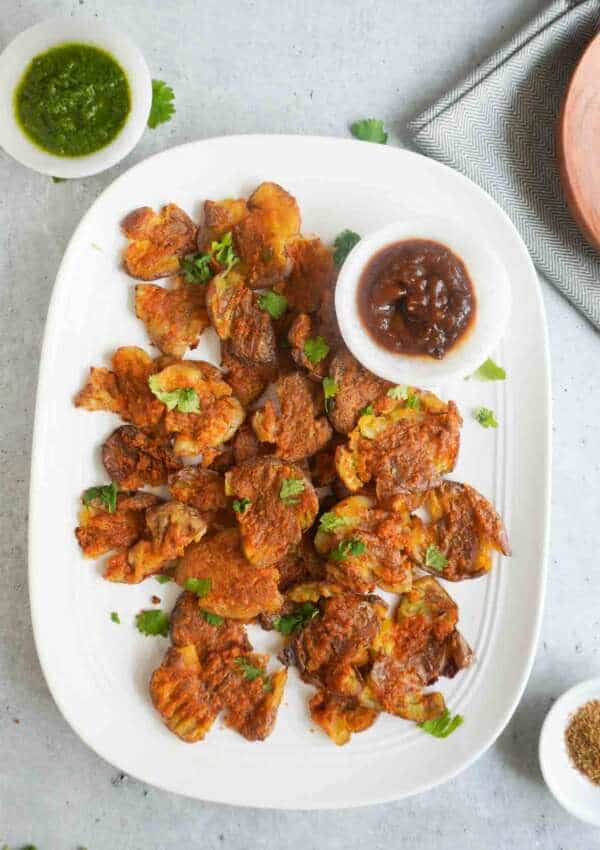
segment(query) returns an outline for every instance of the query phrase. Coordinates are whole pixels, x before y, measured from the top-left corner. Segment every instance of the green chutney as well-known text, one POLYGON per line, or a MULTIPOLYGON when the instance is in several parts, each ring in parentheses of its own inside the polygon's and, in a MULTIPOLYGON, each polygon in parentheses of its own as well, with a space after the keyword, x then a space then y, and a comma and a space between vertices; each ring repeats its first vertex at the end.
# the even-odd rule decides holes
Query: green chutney
POLYGON ((14 95, 14 107, 17 121, 32 142, 49 153, 63 157, 85 156, 104 147, 112 141, 123 128, 131 107, 129 84, 125 73, 120 65, 109 53, 88 44, 68 43, 51 49, 34 57, 22 76, 14 95))

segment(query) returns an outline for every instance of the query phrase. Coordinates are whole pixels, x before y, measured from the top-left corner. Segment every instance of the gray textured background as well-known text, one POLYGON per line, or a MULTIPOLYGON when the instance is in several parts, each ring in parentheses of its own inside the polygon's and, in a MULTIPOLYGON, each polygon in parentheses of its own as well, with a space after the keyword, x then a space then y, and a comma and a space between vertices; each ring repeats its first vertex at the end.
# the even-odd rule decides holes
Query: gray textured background
MULTIPOLYGON (((549 585, 543 636, 531 682, 512 721, 495 746, 462 776, 430 794, 399 803, 356 811, 305 814, 246 810, 189 801, 124 778, 85 747, 65 723, 47 691, 36 657, 30 627, 26 585, 26 533, 29 457, 38 354, 51 285, 67 240, 85 210, 111 180, 135 162, 170 145, 202 137, 239 132, 279 132, 345 135, 348 120, 369 115, 383 118, 392 130, 392 143, 403 143, 403 124, 492 51, 544 5, 540 0, 315 0, 294 3, 217 0, 166 2, 158 0, 74 0, 1 0, 0 45, 44 16, 57 13, 96 15, 130 32, 145 54, 154 76, 166 78, 176 89, 178 112, 174 122, 146 135, 125 162, 101 176, 59 184, 23 169, 0 152, 0 426, 2 463, 0 561, 0 846, 34 842, 42 850, 170 850, 176 848, 375 850, 382 847, 451 850, 522 848, 581 850, 600 847, 600 833, 577 822, 559 808, 542 783, 536 756, 538 730, 548 706, 565 687, 598 672, 600 639, 598 593, 600 421, 599 336, 551 287, 544 285, 553 361, 554 425, 554 487, 549 585)), ((51 587, 53 559, 61 553, 48 553, 48 582, 51 587)))

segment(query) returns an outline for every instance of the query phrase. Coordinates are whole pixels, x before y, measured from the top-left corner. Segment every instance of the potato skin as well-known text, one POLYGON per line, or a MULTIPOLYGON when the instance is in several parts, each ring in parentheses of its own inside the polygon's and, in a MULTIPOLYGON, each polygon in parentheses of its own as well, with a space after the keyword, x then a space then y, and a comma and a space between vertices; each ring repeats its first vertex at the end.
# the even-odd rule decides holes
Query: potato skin
POLYGON ((391 383, 374 375, 359 363, 347 349, 343 348, 334 355, 329 364, 329 377, 336 383, 338 390, 332 407, 328 415, 335 430, 342 434, 349 434, 356 426, 360 411, 388 391, 392 387, 391 383))
POLYGON ((82 506, 79 516, 79 525, 74 532, 86 558, 96 558, 112 550, 121 549, 132 545, 144 534, 146 510, 160 504, 160 499, 149 493, 138 492, 130 494, 120 492, 117 497, 117 505, 115 513, 110 513, 101 505, 82 506))
POLYGON ((195 349, 202 334, 209 325, 204 287, 180 281, 177 287, 169 290, 154 284, 138 284, 135 288, 135 311, 138 318, 144 322, 150 340, 162 353, 182 357, 188 348, 195 349))
POLYGON ((311 719, 322 728, 338 747, 345 744, 351 739, 352 734, 364 731, 372 726, 378 716, 378 712, 360 705, 354 701, 340 698, 323 691, 318 691, 309 699, 309 708, 311 719))
POLYGON ((202 602, 195 593, 184 591, 179 597, 170 616, 170 632, 171 640, 174 646, 184 646, 192 644, 196 647, 198 657, 202 660, 208 653, 227 651, 237 647, 243 652, 249 652, 252 648, 247 636, 245 629, 241 622, 227 619, 221 626, 212 625, 202 616, 201 609, 202 602))
POLYGON ((167 204, 157 213, 148 207, 141 207, 130 212, 121 223, 122 230, 129 242, 123 253, 123 264, 125 269, 132 277, 144 280, 152 280, 177 273, 180 267, 180 257, 195 250, 197 233, 196 226, 189 216, 175 204, 167 204))
POLYGON ((148 435, 132 425, 124 425, 114 430, 102 446, 102 461, 109 478, 125 490, 134 490, 144 485, 157 486, 166 483, 169 474, 181 468, 181 461, 173 452, 169 444, 164 438, 148 435))
POLYGON ((286 280, 277 284, 276 290, 284 294, 288 301, 289 308, 298 313, 315 313, 321 306, 325 292, 333 288, 335 282, 336 272, 331 251, 316 237, 299 236, 289 240, 285 246, 292 263, 291 272, 286 280))

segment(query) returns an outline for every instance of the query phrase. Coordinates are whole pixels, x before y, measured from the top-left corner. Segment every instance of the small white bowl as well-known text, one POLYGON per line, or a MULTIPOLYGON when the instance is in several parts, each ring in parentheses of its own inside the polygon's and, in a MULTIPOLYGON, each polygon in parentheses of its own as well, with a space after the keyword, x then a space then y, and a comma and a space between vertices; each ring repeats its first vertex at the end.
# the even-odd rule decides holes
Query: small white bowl
POLYGON ((434 386, 441 382, 470 375, 481 365, 496 347, 504 332, 510 309, 510 285, 504 266, 481 233, 466 230, 453 221, 431 216, 422 216, 398 221, 361 239, 348 256, 341 269, 336 288, 335 304, 338 321, 344 341, 355 357, 372 372, 395 383, 434 386), (476 312, 473 324, 441 360, 425 356, 404 355, 386 350, 376 342, 361 322, 358 309, 357 292, 361 274, 372 257, 387 245, 413 238, 426 239, 444 244, 463 261, 473 285, 476 299, 476 312))
POLYGON ((45 20, 22 32, 8 45, 0 56, 0 146, 23 165, 42 173, 64 178, 76 178, 95 174, 114 165, 129 153, 139 140, 145 128, 150 109, 152 96, 152 83, 150 73, 142 54, 129 37, 96 20, 82 17, 62 18, 45 20), (130 88, 131 108, 123 128, 111 143, 91 154, 79 157, 61 157, 53 155, 36 146, 25 134, 16 120, 13 100, 15 90, 24 72, 33 58, 51 48, 73 42, 95 46, 111 54, 125 71, 130 88))
POLYGON ((566 692, 554 703, 545 720, 541 731, 539 745, 539 757, 542 774, 549 789, 560 804, 574 816, 587 823, 600 827, 600 786, 594 785, 573 766, 568 755, 565 738, 565 732, 572 714, 590 700, 600 700, 600 678, 595 678, 583 682, 573 687, 566 692))

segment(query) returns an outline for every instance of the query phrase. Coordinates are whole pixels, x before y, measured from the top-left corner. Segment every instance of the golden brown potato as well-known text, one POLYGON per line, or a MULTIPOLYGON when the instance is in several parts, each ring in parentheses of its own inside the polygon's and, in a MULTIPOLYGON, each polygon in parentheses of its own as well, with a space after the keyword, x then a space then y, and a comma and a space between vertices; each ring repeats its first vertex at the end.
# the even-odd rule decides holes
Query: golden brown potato
POLYGON ((309 701, 309 708, 311 719, 320 726, 331 739, 339 746, 348 742, 353 734, 364 731, 372 726, 378 716, 378 712, 360 705, 354 701, 341 698, 318 690, 309 701))
POLYGON ((204 222, 198 232, 198 249, 202 252, 209 252, 212 241, 220 241, 224 235, 232 230, 248 213, 246 199, 236 199, 228 198, 221 201, 208 200, 204 202, 204 222))
POLYGON ((348 446, 338 448, 336 455, 336 466, 338 474, 350 491, 356 492, 374 480, 378 501, 383 502, 406 493, 423 492, 439 484, 441 476, 454 468, 459 448, 461 419, 455 404, 451 401, 446 404, 430 392, 409 388, 398 388, 372 403, 373 413, 366 413, 359 418, 357 426, 350 434, 348 446))
POLYGON ((145 527, 145 513, 147 509, 157 505, 161 499, 149 493, 137 492, 139 493, 120 493, 117 497, 117 505, 114 513, 109 513, 103 505, 95 502, 82 508, 79 515, 79 525, 74 532, 86 558, 96 558, 112 550, 131 546, 143 535, 145 527))
POLYGON ((425 504, 431 516, 435 544, 447 561, 442 569, 435 569, 428 564, 423 556, 417 560, 421 568, 452 581, 478 577, 491 569, 493 550, 510 556, 510 548, 507 534, 501 518, 490 503, 473 488, 466 484, 444 481, 440 486, 428 492, 425 504))
POLYGON ((210 624, 203 615, 201 606, 202 602, 195 593, 185 591, 179 597, 170 616, 170 634, 173 645, 182 647, 193 644, 196 648, 199 659, 203 659, 208 653, 228 651, 236 647, 242 652, 250 652, 252 648, 245 631, 245 627, 240 622, 226 619, 219 625, 210 624))
POLYGON ((269 314, 259 306, 256 295, 244 285, 244 279, 233 269, 213 277, 208 287, 206 298, 207 307, 210 319, 220 339, 228 342, 231 354, 243 361, 251 364, 276 365, 276 344, 275 335, 269 314))
POLYGON ((210 321, 220 339, 224 341, 230 339, 235 315, 242 299, 247 291, 244 278, 235 267, 213 276, 206 290, 206 304, 210 321))
POLYGON ((120 392, 115 374, 106 368, 91 367, 89 377, 86 383, 76 396, 74 402, 76 407, 80 407, 92 411, 98 410, 112 412, 123 415, 126 409, 126 401, 120 392))
POLYGON ((323 338, 329 349, 324 357, 317 362, 313 362, 305 353, 305 346, 307 342, 321 336, 318 323, 313 317, 307 314, 298 314, 290 326, 287 339, 290 346, 291 357, 296 364, 306 370, 308 377, 315 381, 321 381, 328 373, 329 364, 332 354, 331 347, 325 337, 323 338))
POLYGON ((248 563, 240 544, 240 532, 236 529, 225 529, 188 548, 176 568, 175 579, 184 588, 188 579, 210 579, 210 590, 201 599, 201 607, 220 616, 247 621, 252 619, 262 612, 274 612, 281 607, 283 600, 278 591, 279 572, 274 568, 257 568, 248 563))
POLYGON ((122 490, 134 490, 144 485, 156 486, 167 483, 168 475, 181 468, 181 462, 173 452, 168 442, 162 437, 147 435, 133 425, 125 425, 115 429, 102 446, 102 461, 110 479, 118 484, 122 490))
POLYGON ((243 550, 249 561, 257 567, 274 565, 286 556, 290 548, 300 542, 303 531, 312 525, 318 511, 318 501, 314 488, 298 466, 286 464, 275 458, 257 458, 235 467, 225 474, 226 493, 238 500, 247 500, 244 511, 236 513, 240 529, 243 550))
POLYGON ((228 518, 226 510, 228 503, 225 493, 223 476, 215 471, 196 466, 186 466, 169 477, 169 488, 172 495, 177 500, 190 505, 198 511, 208 526, 215 524, 226 524, 228 518))
POLYGON ((368 707, 386 712, 419 723, 438 717, 444 713, 446 707, 443 695, 438 692, 425 693, 420 678, 414 670, 391 656, 383 655, 375 659, 366 679, 366 685, 360 696, 360 701, 368 707))
POLYGON ((272 400, 267 400, 262 408, 252 416, 252 425, 257 436, 262 442, 275 443, 275 455, 286 461, 295 462, 311 456, 324 447, 332 437, 332 430, 326 417, 320 414, 320 410, 309 381, 296 372, 278 379, 276 386, 280 412, 272 400))
POLYGON ((230 466, 239 465, 247 461, 270 454, 270 448, 259 441, 250 423, 246 421, 240 427, 232 440, 233 456, 234 463, 230 466))
POLYGON ((221 366, 226 372, 225 379, 240 402, 245 408, 249 406, 260 397, 270 383, 276 380, 278 372, 277 363, 256 363, 244 362, 232 352, 232 346, 230 342, 224 342, 222 346, 222 359, 221 366))
POLYGON ((168 204, 157 213, 147 206, 134 210, 126 216, 122 223, 122 229, 129 242, 123 254, 123 263, 126 270, 132 277, 144 280, 151 280, 174 274, 180 269, 180 257, 195 250, 197 230, 196 226, 186 213, 174 204, 168 204))
POLYGON ((176 501, 170 501, 148 510, 145 516, 148 539, 141 539, 127 551, 118 553, 109 560, 105 572, 105 578, 112 582, 138 583, 149 576, 161 572, 165 565, 184 554, 185 547, 199 540, 206 532, 207 526, 198 512, 190 506, 176 501))
POLYGON ((325 291, 334 287, 336 272, 331 251, 324 245, 318 237, 310 236, 299 236, 288 240, 286 247, 287 252, 292 262, 291 272, 286 280, 277 284, 275 288, 287 298, 289 307, 294 311, 300 313, 315 313, 321 305, 325 291))
POLYGON ((168 289, 152 284, 138 284, 135 289, 135 309, 137 317, 143 321, 151 341, 161 352, 179 357, 183 356, 188 348, 194 349, 197 345, 201 335, 209 323, 206 305, 206 292, 203 286, 185 283, 181 278, 176 278, 172 289, 168 289))
POLYGON ((271 732, 274 726, 278 709, 282 699, 287 676, 287 669, 281 669, 270 675, 265 671, 268 656, 254 653, 240 656, 235 661, 243 662, 235 672, 235 677, 229 677, 219 692, 225 706, 224 723, 250 741, 264 740, 271 732), (250 681, 243 671, 249 669, 247 665, 263 673, 250 681))
POLYGON ((341 434, 348 434, 355 428, 361 411, 374 401, 378 397, 385 394, 392 385, 388 382, 371 373, 359 363, 347 349, 343 348, 333 355, 329 364, 329 377, 334 381, 338 388, 331 408, 328 414, 333 427, 341 434))
POLYGON ((237 223, 232 230, 235 247, 247 273, 248 285, 254 288, 266 288, 286 277, 291 269, 291 260, 286 251, 287 242, 300 231, 300 212, 295 199, 281 187, 275 183, 265 182, 258 187, 248 200, 248 214, 237 223))

